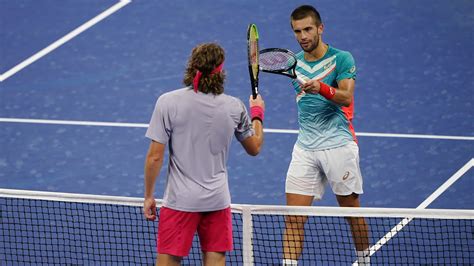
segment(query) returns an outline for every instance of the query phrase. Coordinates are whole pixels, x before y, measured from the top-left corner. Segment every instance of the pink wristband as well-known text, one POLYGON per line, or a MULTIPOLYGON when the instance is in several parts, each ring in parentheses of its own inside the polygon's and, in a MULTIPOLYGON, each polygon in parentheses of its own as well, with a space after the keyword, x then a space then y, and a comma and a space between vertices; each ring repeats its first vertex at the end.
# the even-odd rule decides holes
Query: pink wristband
POLYGON ((319 81, 320 87, 320 89, 319 94, 326 98, 326 99, 330 100, 335 96, 336 90, 328 85, 324 83, 320 82, 319 81))
POLYGON ((259 120, 263 123, 264 117, 264 109, 262 107, 258 106, 254 106, 250 107, 250 113, 252 122, 254 119, 258 119, 259 120))

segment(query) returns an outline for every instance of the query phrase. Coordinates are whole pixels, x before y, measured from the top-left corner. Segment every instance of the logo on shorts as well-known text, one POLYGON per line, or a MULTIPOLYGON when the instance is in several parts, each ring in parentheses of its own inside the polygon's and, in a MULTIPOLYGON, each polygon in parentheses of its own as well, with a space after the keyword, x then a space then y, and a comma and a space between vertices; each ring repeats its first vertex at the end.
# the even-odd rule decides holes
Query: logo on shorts
POLYGON ((350 172, 348 171, 347 171, 342 178, 342 180, 346 180, 349 176, 350 172))

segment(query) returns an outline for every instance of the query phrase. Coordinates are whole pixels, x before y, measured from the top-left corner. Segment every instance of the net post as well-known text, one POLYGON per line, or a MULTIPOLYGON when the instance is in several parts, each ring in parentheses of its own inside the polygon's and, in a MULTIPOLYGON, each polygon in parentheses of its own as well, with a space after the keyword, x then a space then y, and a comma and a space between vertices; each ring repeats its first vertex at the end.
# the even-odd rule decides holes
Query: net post
POLYGON ((248 266, 254 266, 253 251, 252 239, 253 231, 253 225, 251 209, 249 206, 243 206, 242 209, 242 213, 243 233, 242 231, 243 237, 242 251, 243 257, 243 265, 248 266))

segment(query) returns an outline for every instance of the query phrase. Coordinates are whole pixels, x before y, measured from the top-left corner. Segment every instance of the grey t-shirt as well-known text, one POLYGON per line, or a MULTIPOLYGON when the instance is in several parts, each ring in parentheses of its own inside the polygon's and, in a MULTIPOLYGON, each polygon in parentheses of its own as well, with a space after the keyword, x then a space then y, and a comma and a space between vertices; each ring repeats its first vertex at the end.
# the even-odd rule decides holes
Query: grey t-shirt
POLYGON ((182 211, 197 212, 220 210, 226 208, 230 205, 230 196, 226 166, 232 135, 236 136, 237 140, 241 141, 255 134, 245 106, 242 101, 234 97, 223 94, 219 95, 196 93, 189 87, 162 94, 158 99, 146 135, 149 138, 160 143, 169 145, 169 162, 168 175, 163 200, 163 205, 169 208, 182 211))

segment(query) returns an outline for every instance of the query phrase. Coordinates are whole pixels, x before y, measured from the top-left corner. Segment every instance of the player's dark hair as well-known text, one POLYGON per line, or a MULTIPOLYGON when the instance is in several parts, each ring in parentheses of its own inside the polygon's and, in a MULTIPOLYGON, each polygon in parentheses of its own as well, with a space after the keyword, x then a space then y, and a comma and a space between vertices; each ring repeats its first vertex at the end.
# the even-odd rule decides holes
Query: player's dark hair
POLYGON ((219 45, 215 43, 204 43, 193 48, 191 55, 188 61, 183 81, 186 86, 192 86, 195 75, 198 70, 203 73, 198 86, 199 91, 207 94, 210 93, 217 95, 224 93, 224 82, 226 76, 224 71, 218 73, 212 74, 211 73, 214 69, 224 62, 225 56, 224 49, 219 45))
POLYGON ((290 23, 294 20, 299 20, 303 19, 307 17, 312 17, 316 25, 316 26, 320 26, 322 24, 322 20, 320 15, 318 11, 313 6, 309 5, 304 5, 297 7, 291 14, 290 19, 291 17, 290 23))

